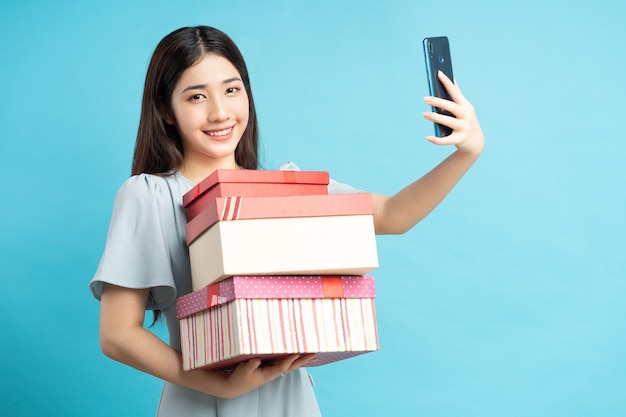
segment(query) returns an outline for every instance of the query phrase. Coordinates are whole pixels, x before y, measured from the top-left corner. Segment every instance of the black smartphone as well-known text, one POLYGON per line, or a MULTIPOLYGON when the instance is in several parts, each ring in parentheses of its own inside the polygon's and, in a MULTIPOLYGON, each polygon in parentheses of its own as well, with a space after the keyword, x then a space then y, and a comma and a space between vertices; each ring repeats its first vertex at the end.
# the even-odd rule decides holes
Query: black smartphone
MULTIPOLYGON (((423 40, 423 45, 430 95, 433 96, 451 100, 451 97, 441 82, 438 78, 437 73, 440 70, 452 80, 454 80, 453 75, 449 41, 447 37, 442 36, 440 37, 428 37, 423 40)), ((436 136, 441 137, 447 136, 453 132, 451 128, 435 123, 435 132, 436 136)), ((454 117, 452 113, 448 112, 436 107, 432 107, 433 111, 442 114, 454 117)))

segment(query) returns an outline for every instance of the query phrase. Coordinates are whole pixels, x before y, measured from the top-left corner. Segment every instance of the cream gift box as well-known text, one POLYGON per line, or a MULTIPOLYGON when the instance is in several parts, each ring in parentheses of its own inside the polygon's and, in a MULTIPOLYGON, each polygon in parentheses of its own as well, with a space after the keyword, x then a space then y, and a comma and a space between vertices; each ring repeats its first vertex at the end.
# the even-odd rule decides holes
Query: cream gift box
POLYGON ((187 231, 192 275, 192 286, 194 291, 231 276, 240 275, 364 275, 378 267, 378 262, 371 195, 366 193, 359 194, 270 197, 233 197, 217 198, 188 223, 187 231))
POLYGON ((294 171, 272 170, 228 170, 218 169, 199 183, 183 196, 183 205, 186 209, 188 221, 192 219, 217 197, 232 196, 269 196, 310 195, 328 194, 329 174, 323 171, 294 171))
POLYGON ((177 314, 180 321, 183 366, 185 370, 198 369, 221 369, 231 367, 242 361, 252 358, 273 361, 290 354, 317 353, 317 360, 306 366, 318 366, 379 349, 374 304, 375 290, 373 277, 290 276, 254 277, 236 276, 181 297, 177 299, 177 314))

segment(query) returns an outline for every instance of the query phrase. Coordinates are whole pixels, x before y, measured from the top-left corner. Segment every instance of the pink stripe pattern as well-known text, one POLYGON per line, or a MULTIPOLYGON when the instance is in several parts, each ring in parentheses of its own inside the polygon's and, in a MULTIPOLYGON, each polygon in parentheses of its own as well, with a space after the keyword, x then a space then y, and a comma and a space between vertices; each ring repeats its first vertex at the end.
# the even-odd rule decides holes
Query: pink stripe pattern
POLYGON ((304 298, 298 299, 283 298, 279 299, 239 299, 181 318, 181 345, 184 369, 224 369, 249 358, 256 357, 268 360, 275 360, 285 355, 297 353, 317 353, 318 360, 308 366, 318 366, 379 349, 373 298, 304 298))
POLYGON ((243 200, 241 196, 234 196, 232 197, 225 197, 225 202, 223 206, 222 211, 220 218, 221 221, 238 220, 240 211, 243 200))

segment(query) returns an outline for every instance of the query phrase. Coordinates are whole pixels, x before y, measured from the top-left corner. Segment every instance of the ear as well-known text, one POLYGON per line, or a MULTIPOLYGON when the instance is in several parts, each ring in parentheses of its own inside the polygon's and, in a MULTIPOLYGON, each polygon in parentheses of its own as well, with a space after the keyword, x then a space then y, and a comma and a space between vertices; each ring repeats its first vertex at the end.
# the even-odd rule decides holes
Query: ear
POLYGON ((159 105, 159 110, 161 114, 161 115, 167 124, 171 125, 175 125, 175 120, 170 113, 170 112, 162 102, 159 105))

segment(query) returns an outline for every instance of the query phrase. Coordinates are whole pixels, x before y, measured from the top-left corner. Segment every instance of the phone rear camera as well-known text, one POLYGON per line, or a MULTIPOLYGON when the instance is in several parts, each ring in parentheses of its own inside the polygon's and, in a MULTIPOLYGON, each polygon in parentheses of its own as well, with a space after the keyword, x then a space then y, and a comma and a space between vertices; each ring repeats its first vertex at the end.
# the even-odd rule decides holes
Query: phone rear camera
POLYGON ((445 60, 444 56, 440 55, 439 55, 438 59, 440 63, 446 62, 445 61, 445 60))

